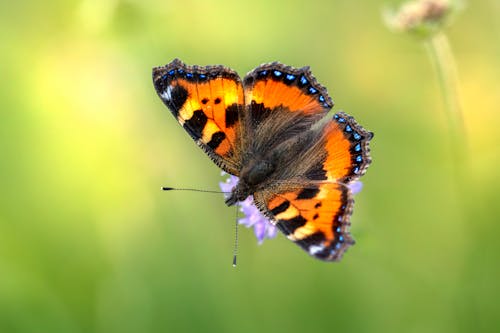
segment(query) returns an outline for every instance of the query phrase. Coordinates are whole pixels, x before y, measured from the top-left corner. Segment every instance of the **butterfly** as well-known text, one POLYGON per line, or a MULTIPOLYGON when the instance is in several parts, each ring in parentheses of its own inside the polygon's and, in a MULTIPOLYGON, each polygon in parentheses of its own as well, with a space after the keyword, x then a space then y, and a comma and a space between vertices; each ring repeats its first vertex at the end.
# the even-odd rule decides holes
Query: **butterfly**
POLYGON ((189 66, 176 59, 167 65, 153 68, 153 82, 158 95, 180 124, 217 166, 227 173, 239 177, 239 181, 225 201, 228 206, 234 205, 252 195, 257 208, 285 235, 315 258, 327 261, 338 261, 349 246, 355 243, 349 231, 354 200, 349 186, 365 173, 371 162, 369 143, 374 134, 362 128, 351 116, 341 112, 334 114, 332 118, 326 115, 334 105, 325 88, 317 82, 308 67, 296 68, 275 62, 261 65, 248 73, 242 80, 234 70, 221 66, 189 66))

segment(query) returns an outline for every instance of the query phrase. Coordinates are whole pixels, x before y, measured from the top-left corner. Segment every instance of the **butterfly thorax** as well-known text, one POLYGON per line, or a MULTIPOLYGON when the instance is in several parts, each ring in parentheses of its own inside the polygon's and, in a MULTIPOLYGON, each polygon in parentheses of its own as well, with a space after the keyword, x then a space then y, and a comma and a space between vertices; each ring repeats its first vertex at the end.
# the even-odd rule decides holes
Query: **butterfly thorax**
POLYGON ((232 191, 230 197, 225 201, 228 206, 234 205, 236 202, 245 200, 248 196, 256 192, 259 187, 259 185, 269 178, 269 177, 275 170, 275 165, 273 162, 266 160, 259 160, 253 162, 243 168, 240 173, 240 177, 239 181, 237 185, 232 191))

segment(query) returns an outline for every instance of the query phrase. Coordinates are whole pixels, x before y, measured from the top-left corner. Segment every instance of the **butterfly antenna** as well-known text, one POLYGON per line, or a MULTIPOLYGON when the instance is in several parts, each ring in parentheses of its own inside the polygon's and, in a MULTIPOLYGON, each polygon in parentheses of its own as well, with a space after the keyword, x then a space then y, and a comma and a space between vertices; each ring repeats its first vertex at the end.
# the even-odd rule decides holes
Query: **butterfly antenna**
POLYGON ((166 187, 162 187, 160 188, 164 191, 170 191, 174 190, 187 191, 199 192, 210 193, 225 194, 230 193, 232 192, 227 192, 211 190, 192 189, 190 188, 180 188, 166 187))
POLYGON ((233 255, 233 259, 232 266, 235 267, 236 267, 237 263, 237 258, 238 240, 238 204, 236 204, 235 225, 235 237, 233 255))

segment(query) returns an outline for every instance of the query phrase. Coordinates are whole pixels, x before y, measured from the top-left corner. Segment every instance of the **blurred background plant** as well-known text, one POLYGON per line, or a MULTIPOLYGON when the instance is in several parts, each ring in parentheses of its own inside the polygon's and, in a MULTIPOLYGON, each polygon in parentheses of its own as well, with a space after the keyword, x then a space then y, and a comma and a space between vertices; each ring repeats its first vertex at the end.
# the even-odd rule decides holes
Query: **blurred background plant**
POLYGON ((451 20, 455 18, 459 12, 463 10, 465 6, 464 0, 411 0, 403 3, 397 8, 386 8, 384 14, 387 25, 396 31, 410 33, 422 39, 426 39, 437 33, 441 32, 443 28, 450 24, 451 20))
POLYGON ((421 46, 405 36, 389 33, 379 14, 386 0, 364 2, 342 1, 184 1, 86 0, 39 2, 0 2, 0 74, 0 137, 0 332, 268 332, 341 331, 364 332, 488 332, 500 329, 499 302, 499 180, 491 169, 499 163, 498 135, 500 95, 500 5, 497 0, 472 1, 446 30, 460 74, 463 118, 469 149, 468 162, 463 178, 467 185, 466 202, 457 200, 446 108, 437 80, 421 46), (357 195, 351 230, 357 242, 338 265, 313 260, 281 235, 259 247, 251 230, 240 229, 239 267, 231 267, 234 211, 226 208, 220 195, 159 191, 161 185, 217 189, 220 170, 200 151, 157 98, 151 80, 151 68, 176 58, 198 65, 222 63, 243 74, 263 62, 278 60, 293 66, 308 65, 336 102, 335 111, 343 109, 376 134, 371 147, 374 162, 363 180, 364 190, 357 195))
MULTIPOLYGON (((465 163, 464 156, 467 144, 462 108, 459 91, 459 80, 454 56, 444 29, 464 8, 465 4, 464 0, 413 0, 403 4, 396 10, 385 9, 385 19, 387 26, 395 31, 408 33, 425 42, 431 61, 436 71, 446 107, 445 111, 449 128, 451 150, 454 156, 458 169, 465 163)), ((465 176, 458 171, 457 177, 465 176)))

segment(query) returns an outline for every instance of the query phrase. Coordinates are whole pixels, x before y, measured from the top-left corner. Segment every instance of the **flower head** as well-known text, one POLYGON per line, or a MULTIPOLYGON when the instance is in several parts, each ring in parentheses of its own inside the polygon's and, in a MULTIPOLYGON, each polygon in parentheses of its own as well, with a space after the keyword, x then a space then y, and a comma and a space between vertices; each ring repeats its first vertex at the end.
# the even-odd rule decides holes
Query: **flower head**
MULTIPOLYGON (((277 233, 277 227, 269 221, 269 219, 262 214, 258 208, 254 205, 252 196, 248 196, 244 201, 240 202, 239 201, 240 211, 246 216, 239 219, 238 223, 243 225, 249 228, 253 227, 255 235, 259 244, 262 244, 265 238, 271 239, 276 237, 277 233)), ((219 183, 221 190, 226 193, 223 195, 227 198, 234 187, 237 185, 239 178, 230 174, 229 177, 223 182, 219 183)), ((349 188, 352 194, 356 194, 360 192, 362 188, 362 182, 358 181, 349 184, 349 188)), ((222 176, 227 175, 223 171, 222 176)))
MULTIPOLYGON (((273 239, 277 234, 277 229, 260 211, 253 203, 253 197, 249 196, 243 201, 239 203, 240 211, 244 213, 245 217, 239 219, 238 223, 243 225, 249 228, 253 227, 255 236, 261 245, 265 238, 273 239)), ((220 182, 220 187, 223 192, 229 193, 237 185, 239 179, 236 176, 230 175, 225 182, 220 182)), ((227 198, 229 194, 224 194, 227 198)))
POLYGON ((409 32, 423 37, 427 37, 438 31, 449 22, 449 18, 456 12, 463 7, 463 0, 414 0, 404 3, 398 10, 387 10, 384 14, 385 20, 387 25, 394 30, 404 32, 409 32))

